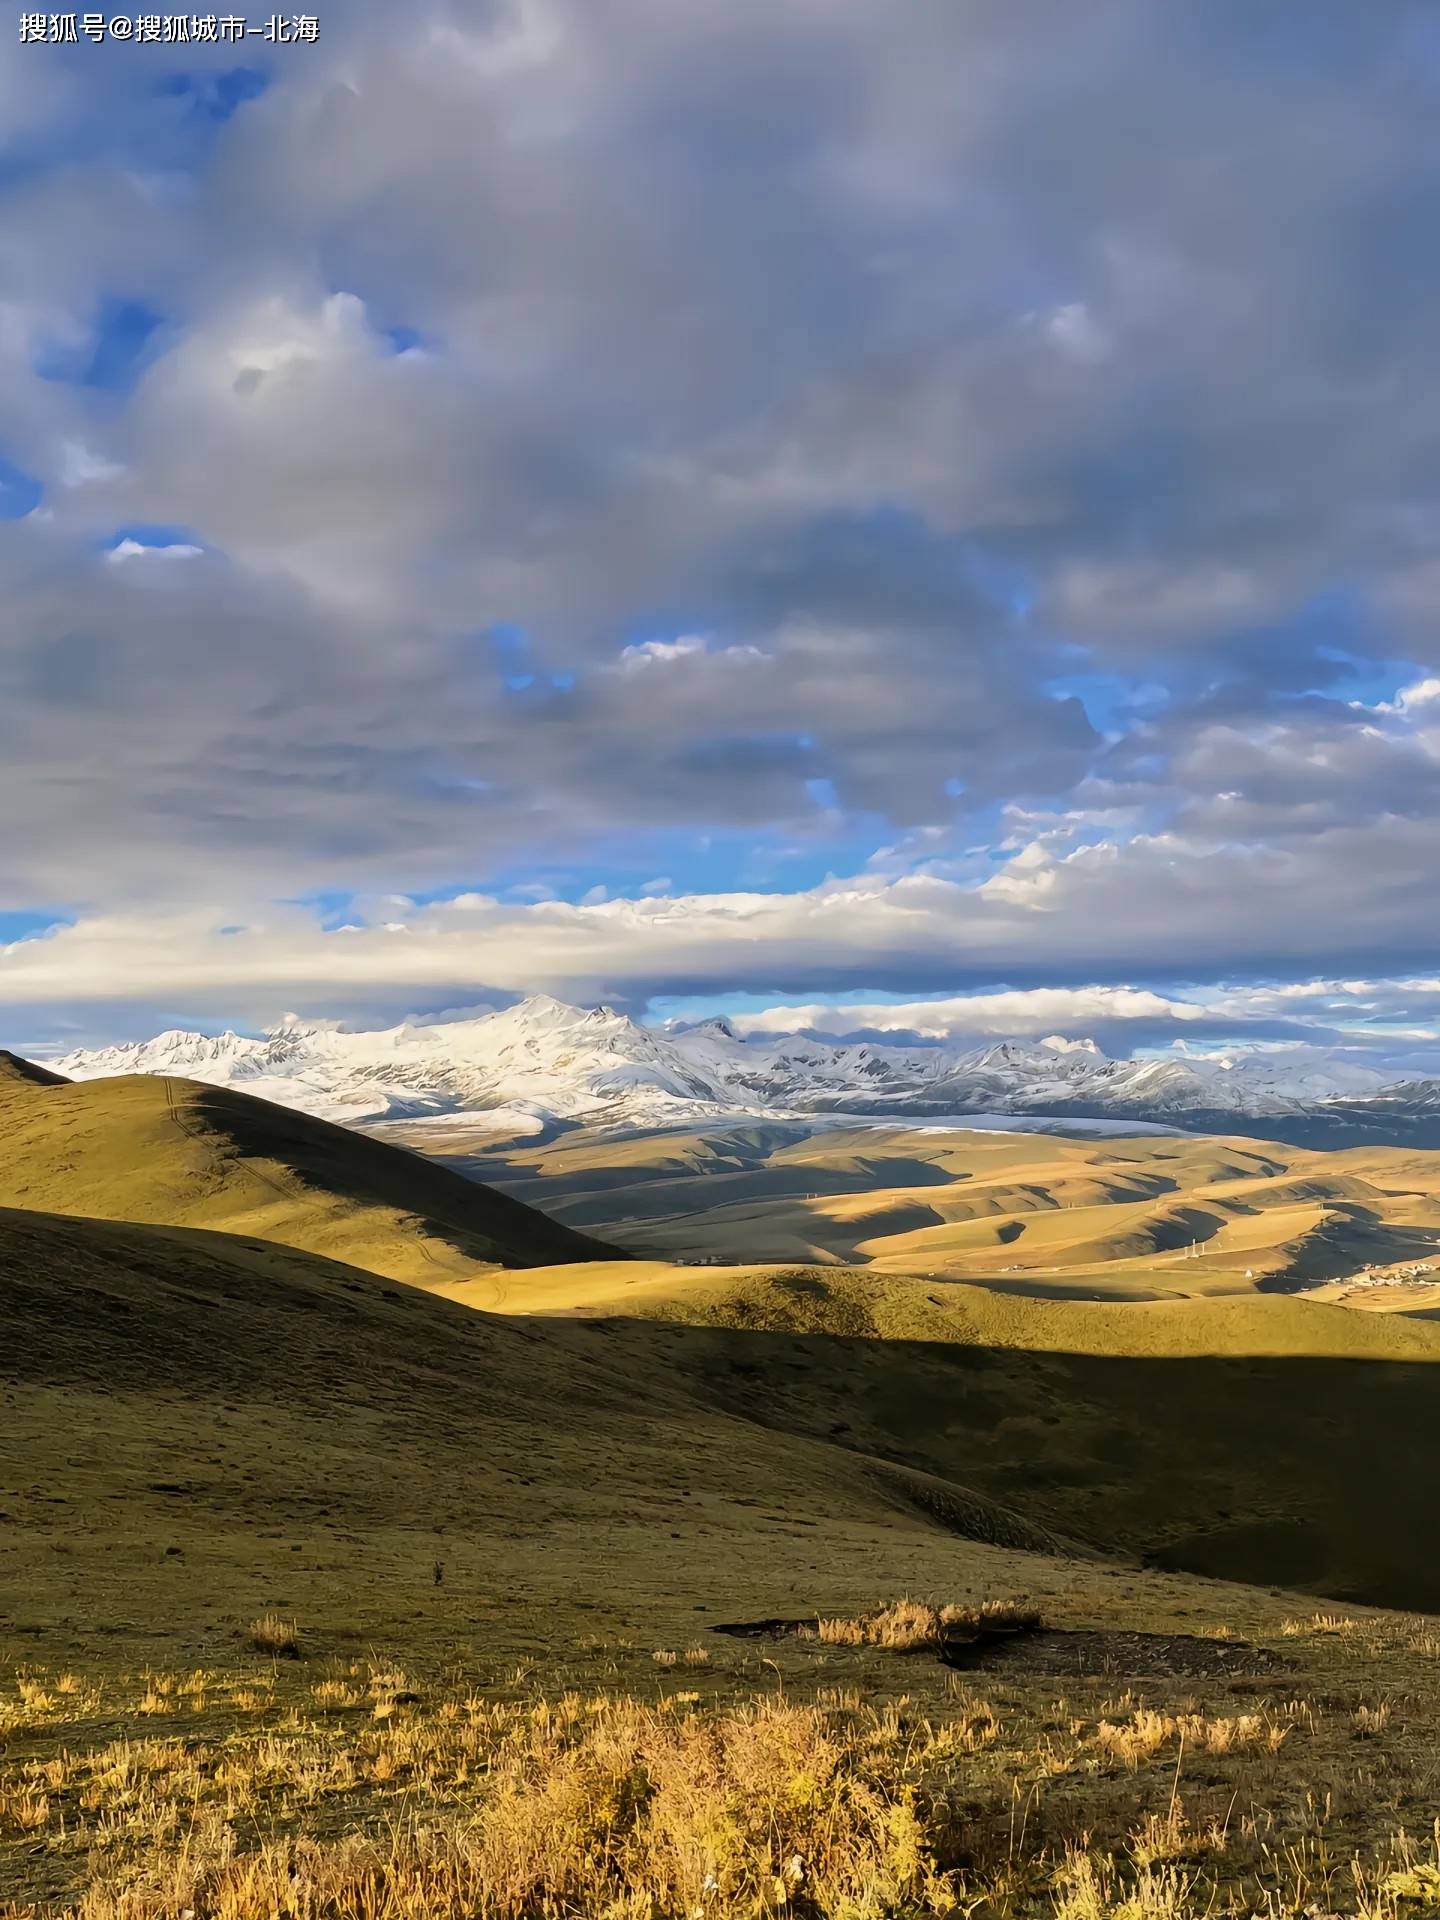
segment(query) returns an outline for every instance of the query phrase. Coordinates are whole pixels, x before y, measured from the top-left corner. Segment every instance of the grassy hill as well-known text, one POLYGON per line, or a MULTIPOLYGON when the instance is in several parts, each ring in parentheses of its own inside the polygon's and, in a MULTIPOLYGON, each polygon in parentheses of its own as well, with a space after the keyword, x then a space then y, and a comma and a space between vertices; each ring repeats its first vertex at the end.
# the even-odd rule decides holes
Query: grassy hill
MULTIPOLYGON (((230 1091, 152 1077, 69 1084, 14 1064, 0 1083, 0 1204, 12 1207, 2 1245, 7 1317, 32 1382, 74 1373, 113 1389, 140 1370, 136 1391, 187 1393, 202 1409, 241 1378, 279 1432, 310 1416, 326 1426, 322 1460, 344 1441, 367 1460, 407 1351, 417 1356, 394 1457, 413 1505, 408 1450, 420 1435, 428 1462, 454 1457, 450 1476, 506 1511, 499 1489, 530 1484, 547 1533, 602 1480, 629 1505, 667 1513, 698 1441, 726 1420, 725 1481, 748 1475, 747 1497, 868 1525, 906 1511, 924 1536, 937 1524, 996 1542, 1075 1545, 1090 1553, 1363 1600, 1440 1607, 1440 1579, 1411 1547, 1404 1512, 1440 1491, 1440 1465, 1411 1444, 1440 1411, 1440 1326, 1259 1294, 1101 1306, 891 1272, 887 1264, 717 1268, 598 1258, 600 1245, 436 1163, 230 1091), (666 1429, 627 1476, 626 1436, 666 1429), (377 1274, 446 1296, 432 1301, 378 1285, 377 1274), (103 1267, 105 1285, 86 1294, 83 1276, 103 1267)), ((1095 1234, 1092 1217, 1176 1206, 1175 1189, 1259 1196, 1237 1224, 1309 1204, 1306 1179, 1247 1143, 991 1140, 977 1162, 929 1189, 953 1206, 966 1196, 975 1233, 1023 1215, 1044 1232, 1095 1234), (1109 1204, 1056 1207, 1042 1181, 1059 1165, 1089 1203, 1097 1181, 1113 1183, 1109 1204)), ((885 1175, 887 1148, 812 1144, 838 1177, 885 1175)), ((1382 1190, 1373 1165, 1328 1178, 1358 1205, 1382 1190)), ((669 1178, 689 1188, 688 1145, 669 1178)), ((385 1468, 345 1468, 370 1485, 385 1468)))
POLYGON ((1286 1289, 1405 1262, 1440 1261, 1440 1155, 1370 1148, 1334 1154, 1252 1140, 1177 1135, 1060 1137, 917 1127, 740 1126, 633 1136, 580 1130, 539 1145, 502 1144, 482 1151, 442 1128, 393 1124, 380 1131, 425 1150, 639 1256, 665 1260, 859 1265, 1063 1297, 1140 1300, 1286 1289))
POLYGON ((37 1620, 164 1619, 168 1632, 264 1605, 302 1606, 308 1617, 392 1617, 451 1548, 473 1572, 501 1561, 561 1619, 602 1586, 615 1604, 649 1604, 668 1581, 697 1605, 716 1580, 742 1613, 821 1603, 841 1568, 851 1592, 904 1565, 928 1586, 944 1567, 952 1584, 995 1547, 1072 1552, 1411 1607, 1440 1604, 1434 1569, 1415 1551, 1407 1515, 1440 1494, 1440 1460, 1413 1443, 1440 1411, 1440 1326, 1271 1298, 1116 1308, 1045 1302, 831 1268, 728 1272, 581 1265, 505 1276, 539 1313, 497 1316, 260 1239, 9 1212, 0 1219, 0 1273, 8 1349, 6 1508, 21 1531, 0 1531, 0 1547, 39 1546, 6 1587, 37 1620), (184 1549, 184 1565, 155 1559, 161 1536, 184 1549), (42 1543, 57 1524, 69 1548, 53 1560, 42 1543))
POLYGON ((509 1310, 610 1317, 612 1347, 643 1365, 658 1321, 676 1326, 666 1368, 718 1404, 744 1407, 772 1426, 829 1438, 965 1486, 1095 1550, 1236 1579, 1294 1586, 1336 1596, 1440 1609, 1440 1584, 1413 1551, 1407 1516, 1416 1501, 1440 1496, 1440 1453, 1416 1442, 1440 1409, 1440 1324, 1419 1318, 1365 1315, 1303 1299, 1257 1295, 1110 1305, 1037 1298, 856 1268, 681 1269, 637 1262, 506 1276, 509 1310))
POLYGON ((112 1920, 306 1913, 318 1920, 518 1920, 540 1911, 904 1917, 979 1912, 1082 1920, 1312 1909, 1411 1920, 1390 1881, 1416 1864, 1393 1835, 1428 1819, 1434 1765, 1433 1631, 1412 1617, 1335 1613, 1334 1600, 1440 1607, 1440 1590, 1414 1525, 1439 1495, 1440 1325, 1267 1296, 1093 1306, 838 1264, 730 1269, 605 1260, 482 1273, 462 1256, 422 1287, 395 1284, 412 1236, 463 1232, 415 1188, 407 1156, 351 1157, 349 1136, 211 1089, 122 1081, 75 1087, 13 1071, 0 1094, 7 1190, 30 1195, 0 1219, 0 1912, 112 1920), (872 1610, 904 1593, 963 1606, 1023 1601, 1043 1622, 990 1672, 958 1673, 877 1633, 872 1610), (387 1271, 332 1257, 346 1237, 387 1271), (145 1208, 171 1225, 81 1215, 145 1208))
POLYGON ((5 1050, 0 1050, 0 1088, 34 1086, 56 1086, 69 1084, 64 1076, 53 1072, 38 1063, 30 1061, 5 1050))
MULTIPOLYGON (((820 1437, 775 1429, 740 1402, 726 1408, 677 1367, 676 1329, 646 1328, 636 1347, 591 1324, 498 1318, 274 1242, 10 1211, 0 1213, 0 1295, 6 1338, 0 1586, 6 1626, 86 1639, 121 1631, 205 1658, 210 1638, 270 1607, 295 1608, 321 1633, 392 1631, 417 1608, 448 1626, 493 1619, 512 1645, 580 1631, 591 1608, 634 1620, 659 1604, 773 1611, 876 1579, 900 1561, 931 1580, 952 1560, 956 1536, 924 1511, 920 1495, 965 1504, 967 1493, 820 1437), (445 1562, 443 1591, 431 1591, 435 1560, 445 1562)), ((1048 1532, 969 1497, 966 1522, 978 1536, 1046 1547, 1048 1532)))
POLYGON ((282 1242, 420 1285, 500 1267, 594 1258, 603 1249, 591 1238, 431 1161, 317 1119, 233 1091, 181 1080, 140 1076, 72 1083, 11 1055, 0 1056, 0 1205, 114 1220, 225 1230, 282 1242))

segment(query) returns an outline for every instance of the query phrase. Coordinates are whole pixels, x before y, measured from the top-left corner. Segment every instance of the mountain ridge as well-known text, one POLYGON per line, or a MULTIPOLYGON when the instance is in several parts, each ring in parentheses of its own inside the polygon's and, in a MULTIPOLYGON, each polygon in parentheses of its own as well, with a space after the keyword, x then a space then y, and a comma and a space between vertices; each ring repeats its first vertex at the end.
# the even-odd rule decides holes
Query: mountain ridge
POLYGON ((1112 1060, 1088 1037, 992 1040, 978 1047, 828 1039, 806 1033, 744 1038, 723 1018, 659 1028, 644 1027, 609 1007, 581 1008, 539 994, 502 1010, 354 1032, 334 1022, 289 1020, 263 1037, 168 1030, 149 1041, 72 1052, 50 1064, 79 1080, 130 1073, 174 1074, 249 1091, 280 1104, 350 1124, 472 1116, 525 1133, 555 1122, 655 1126, 720 1116, 802 1117, 841 1113, 891 1118, 995 1116, 1175 1124, 1207 1131, 1271 1121, 1284 1130, 1307 1124, 1417 1138, 1415 1126, 1440 1122, 1440 1082, 1390 1075, 1335 1048, 1269 1050, 1202 1058, 1186 1055, 1112 1060))

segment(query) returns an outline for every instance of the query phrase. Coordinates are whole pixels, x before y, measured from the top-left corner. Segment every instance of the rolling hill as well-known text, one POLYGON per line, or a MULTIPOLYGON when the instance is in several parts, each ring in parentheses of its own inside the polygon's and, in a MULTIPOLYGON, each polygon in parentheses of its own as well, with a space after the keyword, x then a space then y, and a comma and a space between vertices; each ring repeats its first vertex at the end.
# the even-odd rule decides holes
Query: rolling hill
MULTIPOLYGON (((554 1848, 581 1846, 589 1877, 565 1911, 613 1911, 615 1814, 636 1781, 667 1835, 671 1814, 624 1734, 637 1728, 695 1816, 682 1833, 692 1912, 720 1847, 741 1899, 848 1841, 858 1809, 876 1808, 875 1864, 934 1859, 1014 1875, 1018 1805, 1039 1889, 1099 1838, 1100 1851, 1227 1837, 1215 1872, 1249 1877, 1229 1911, 1273 1910, 1249 1890, 1292 1886, 1291 1847, 1324 1773, 1326 1845, 1379 1880, 1398 1858, 1387 1836, 1432 1803, 1434 1632, 1369 1605, 1440 1608, 1440 1584, 1415 1528, 1439 1496, 1440 1325, 1267 1295, 1094 1306, 843 1263, 699 1268, 611 1258, 507 1269, 461 1253, 473 1232, 512 1257, 560 1230, 440 1168, 235 1094, 151 1079, 78 1088, 0 1061, 4 1178, 31 1206, 0 1208, 0 1905, 7 1913, 163 1920, 176 1913, 525 1913, 552 1906, 554 1848), (976 1641, 985 1674, 954 1673, 929 1645, 868 1638, 880 1604, 908 1594, 973 1610, 993 1600, 1022 1637, 976 1641), (765 1810, 810 1808, 817 1778, 834 1782, 799 1854, 765 1810), (520 1858, 531 1878, 497 1882, 493 1863, 520 1858), (439 1237, 455 1259, 438 1267, 414 1248, 439 1237), (853 1778, 833 1776, 841 1738, 853 1741, 853 1778)), ((903 1166, 912 1208, 982 1175, 865 1136, 827 1169, 848 1204, 903 1166)), ((1276 1210, 1312 1204, 1311 1174, 1235 1142, 1189 1142, 1185 1180, 1275 1192, 1276 1210)), ((1136 1154, 1116 1166, 1069 1164, 1076 1213, 1176 1204, 1177 1167, 1136 1154)), ((1037 1164, 989 1168, 995 1189, 973 1222, 1060 1218, 1037 1164)), ((660 1149, 669 1180, 692 1185, 714 1149, 681 1136, 660 1149)), ((599 1171, 614 1206, 643 1160, 633 1139, 599 1171)), ((1354 1167, 1345 1195, 1367 1205, 1389 1169, 1354 1167)))
MULTIPOLYGON (((1440 1404, 1440 1330, 1275 1299, 1102 1310, 957 1289, 943 1307, 873 1273, 668 1273, 668 1319, 498 1318, 274 1242, 4 1211, 0 1233, 0 1908, 25 1916, 494 1914, 694 1911, 713 1861, 739 1890, 714 1912, 806 1911, 749 1897, 798 1857, 807 1873, 876 1809, 875 1870, 932 1857, 976 1885, 1034 1885, 1033 1913, 1285 1912, 1302 1863, 1305 1908, 1345 1913, 1326 1876, 1367 1889, 1413 1861, 1389 1837, 1433 1806, 1433 1628, 1422 1619, 1346 1612, 1283 1587, 1433 1608, 1440 1594, 1415 1526, 1440 1493, 1430 1433, 1440 1404), (876 1604, 908 1593, 1039 1623, 958 1674, 921 1645, 864 1641, 876 1604), (691 1865, 686 1904, 616 1904, 613 1840, 629 1794, 678 1845, 691 1865), (1046 1897, 1055 1873, 1139 1845, 1174 1847, 1188 1870, 1147 1904, 1062 1906, 1046 1897), (1188 1897, 1199 1848, 1236 1898, 1188 1897), (579 1847, 589 1879, 552 1877, 579 1847), (1327 1783, 1315 1867, 1314 1782, 1327 1783)), ((813 1913, 976 1912, 975 1900, 874 1903, 870 1857, 860 1855, 849 1904, 810 1905, 813 1913)), ((580 1266, 515 1276, 544 1293, 601 1279, 580 1266)))
POLYGON ((1440 1269, 1440 1156, 1378 1147, 1329 1153, 1246 1139, 1177 1134, 1066 1138, 933 1127, 832 1126, 766 1121, 640 1134, 578 1128, 544 1143, 497 1144, 485 1151, 437 1123, 387 1125, 383 1137, 407 1140, 577 1228, 597 1233, 639 1257, 685 1261, 834 1263, 975 1282, 1011 1291, 1131 1300, 1290 1289, 1403 1264, 1440 1269))
POLYGON ((662 1597, 762 1614, 896 1581, 984 1586, 998 1550, 1041 1556, 1005 1577, 1063 1586, 1068 1555, 1292 1586, 1355 1600, 1433 1607, 1440 1589, 1407 1519, 1440 1494, 1440 1460, 1414 1443, 1440 1413, 1440 1327, 1272 1298, 1108 1308, 1036 1301, 849 1270, 683 1270, 598 1263, 510 1275, 515 1314, 492 1315, 269 1240, 7 1211, 0 1220, 0 1292, 5 1320, 4 1587, 22 1619, 100 1632, 116 1620, 163 1619, 170 1635, 269 1604, 303 1608, 311 1621, 395 1620, 439 1557, 453 1589, 525 1602, 573 1631, 594 1595, 633 1620, 662 1597))
POLYGON ((1440 1607, 1440 1584, 1418 1565, 1404 1520, 1420 1485, 1440 1484, 1440 1459, 1419 1443, 1440 1391, 1440 1326, 1420 1318, 1356 1315, 1344 1307, 1268 1295, 1112 1305, 1051 1300, 845 1267, 685 1268, 635 1262, 505 1276, 507 1311, 586 1317, 607 1324, 611 1348, 645 1364, 657 1322, 674 1326, 666 1370, 716 1405, 923 1470, 1095 1551, 1235 1579, 1423 1607, 1440 1607))
MULTIPOLYGON (((687 1267, 606 1257, 604 1245, 446 1167, 231 1090, 142 1076, 73 1085, 11 1059, 0 1065, 0 1267, 12 1378, 10 1457, 24 1493, 57 1484, 88 1519, 139 1502, 145 1543, 158 1510, 244 1538, 263 1487, 280 1533, 298 1527, 300 1546, 341 1526, 439 1530, 620 1553, 628 1525, 641 1528, 630 1578, 641 1592, 658 1540, 687 1540, 701 1491, 740 1587, 774 1585, 749 1502, 859 1564, 877 1537, 925 1557, 955 1541, 1097 1556, 1413 1605, 1440 1604, 1428 1563, 1414 1554, 1402 1510, 1440 1490, 1414 1441, 1440 1409, 1440 1327, 1259 1295, 1106 1307, 1037 1298, 1043 1275, 1005 1292, 893 1269, 900 1260, 687 1267), (145 1461, 142 1478, 103 1496, 92 1486, 128 1459, 145 1461), (234 1423, 236 1458, 206 1438, 234 1423)), ((745 1148, 784 1176, 833 1187, 839 1233, 904 1241, 945 1230, 976 1235, 976 1262, 1016 1253, 1008 1227, 1045 1230, 1043 1258, 1095 1261, 1095 1237, 1153 1239, 1157 1219, 1186 1227, 1208 1206, 1227 1232, 1318 1205, 1380 1213, 1384 1164, 1322 1174, 1250 1143, 1203 1140, 1084 1142, 946 1134, 798 1141, 760 1129, 745 1148)), ((695 1186, 724 1185, 712 1144, 671 1136, 638 1191, 670 1190, 691 1217, 695 1186)), ((570 1175, 622 1211, 641 1163, 633 1139, 570 1175)), ((558 1176, 532 1167, 526 1193, 558 1176)))
POLYGON ((0 1303, 5 1331, 0 1635, 29 1627, 84 1639, 120 1631, 206 1654, 206 1637, 273 1605, 297 1608, 317 1633, 393 1632, 421 1606, 447 1629, 494 1623, 501 1645, 578 1632, 592 1611, 632 1623, 656 1608, 767 1609, 909 1560, 917 1577, 935 1578, 953 1557, 955 1535, 925 1515, 923 1500, 953 1501, 976 1539, 976 1577, 990 1575, 986 1538, 1041 1548, 1049 1533, 930 1476, 806 1434, 782 1432, 674 1376, 675 1328, 652 1327, 638 1350, 583 1325, 497 1318, 304 1252, 237 1236, 9 1211, 0 1214, 0 1303), (443 1592, 431 1581, 434 1560, 445 1562, 443 1592))
POLYGON ((603 1249, 592 1239, 446 1168, 397 1148, 231 1089, 143 1075, 91 1083, 71 1083, 12 1055, 0 1056, 0 1205, 114 1220, 223 1230, 286 1243, 420 1284, 505 1266, 594 1258, 603 1249))

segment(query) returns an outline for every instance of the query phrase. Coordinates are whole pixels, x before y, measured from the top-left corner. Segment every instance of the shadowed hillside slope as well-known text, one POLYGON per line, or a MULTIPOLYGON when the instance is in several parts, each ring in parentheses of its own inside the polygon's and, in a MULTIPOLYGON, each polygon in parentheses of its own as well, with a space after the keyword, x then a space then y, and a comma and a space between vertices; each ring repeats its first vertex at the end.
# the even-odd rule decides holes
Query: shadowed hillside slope
POLYGON ((498 1317, 262 1240, 11 1212, 0 1216, 0 1314, 5 1388, 0 1582, 22 1621, 99 1633, 156 1620, 193 1637, 271 1605, 363 1631, 438 1605, 450 1626, 498 1612, 540 1637, 580 1632, 596 1604, 623 1623, 699 1607, 742 1618, 827 1606, 867 1591, 1073 1587, 1101 1557, 1396 1604, 1440 1605, 1440 1581, 1414 1543, 1412 1516, 1440 1499, 1440 1462, 1417 1442, 1440 1414, 1440 1329, 1277 1300, 1095 1310, 955 1289, 953 1303, 898 1291, 877 1302, 871 1276, 822 1270, 690 1277, 717 1292, 650 1302, 666 1319, 498 1317), (445 1565, 443 1597, 429 1594, 434 1561, 445 1565))
POLYGON ((1440 1496, 1440 1456, 1427 1440, 1440 1409, 1440 1325, 1270 1295, 1112 1305, 1045 1299, 856 1268, 681 1269, 635 1262, 497 1276, 507 1310, 602 1317, 612 1348, 644 1366, 663 1322, 673 1323, 666 1370, 715 1404, 955 1481, 1093 1549, 1231 1578, 1411 1606, 1440 1607, 1440 1578, 1413 1546, 1412 1516, 1440 1496))
POLYGON ((0 1204, 97 1218, 243 1232, 340 1259, 419 1285, 492 1267, 593 1259, 602 1250, 596 1241, 442 1166, 382 1142, 237 1092, 182 1080, 139 1077, 71 1084, 8 1055, 0 1066, 0 1204))
POLYGON ((8 1087, 33 1085, 54 1086, 69 1084, 65 1077, 6 1050, 0 1050, 0 1092, 8 1087))
POLYGON ((0 1631, 146 1638, 205 1654, 207 1634, 229 1636, 266 1607, 293 1608, 323 1634, 465 1631, 519 1651, 584 1631, 597 1610, 623 1626, 663 1613, 774 1611, 901 1580, 1014 1580, 1014 1549, 1065 1545, 953 1485, 820 1439, 773 1430, 675 1375, 677 1329, 650 1329, 638 1348, 613 1351, 604 1331, 582 1324, 500 1319, 268 1241, 0 1211, 0 1631))

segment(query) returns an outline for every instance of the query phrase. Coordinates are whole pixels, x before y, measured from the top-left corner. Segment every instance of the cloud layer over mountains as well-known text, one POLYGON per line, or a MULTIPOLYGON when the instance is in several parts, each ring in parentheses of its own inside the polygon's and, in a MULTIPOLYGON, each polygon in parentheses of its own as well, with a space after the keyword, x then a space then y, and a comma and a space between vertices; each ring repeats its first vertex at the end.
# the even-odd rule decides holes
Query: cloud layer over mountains
POLYGON ((1298 17, 1229 0, 881 4, 875 0, 690 8, 653 0, 333 0, 315 48, 6 47, 1 57, 0 812, 0 991, 12 1035, 148 1030, 172 1016, 259 1024, 287 1009, 387 1013, 539 988, 629 1003, 741 991, 800 1004, 1099 985, 1190 996, 1223 983, 1322 983, 1256 1020, 1429 1033, 1437 920, 1440 789, 1440 271, 1429 239, 1440 204, 1440 28, 1421 0, 1365 9, 1319 0, 1298 17))

